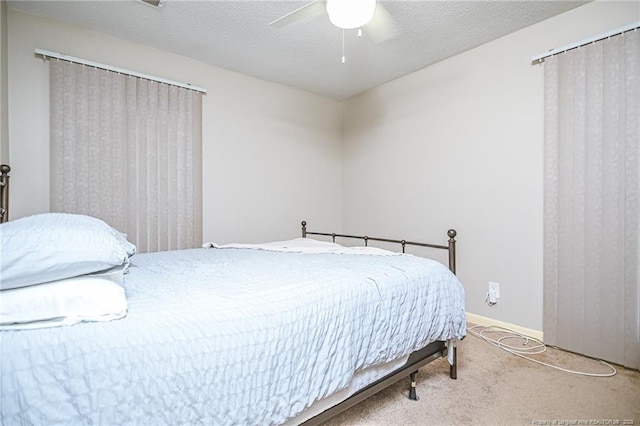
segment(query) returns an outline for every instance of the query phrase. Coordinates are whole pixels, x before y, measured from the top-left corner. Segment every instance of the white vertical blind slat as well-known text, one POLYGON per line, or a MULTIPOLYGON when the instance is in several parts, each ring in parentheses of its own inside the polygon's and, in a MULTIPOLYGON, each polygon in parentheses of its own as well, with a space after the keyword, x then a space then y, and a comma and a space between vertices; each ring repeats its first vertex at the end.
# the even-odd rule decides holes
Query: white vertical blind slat
MULTIPOLYGON (((593 330, 593 335, 601 336, 602 318, 600 310, 587 311, 587 307, 597 305, 601 299, 601 287, 599 283, 603 282, 605 278, 602 266, 606 252, 600 242, 604 241, 606 231, 603 228, 603 211, 606 203, 603 198, 603 179, 598 178, 603 176, 603 152, 604 148, 602 126, 602 108, 586 108, 585 113, 586 138, 585 151, 585 179, 589 184, 585 186, 585 223, 589 224, 590 230, 585 235, 585 246, 590 252, 592 261, 585 264, 585 277, 584 327, 593 330)), ((602 105, 603 100, 602 69, 596 68, 589 73, 585 73, 585 98, 595 105, 602 105)), ((597 47, 587 52, 588 56, 582 64, 583 68, 587 62, 602 62, 602 49, 597 47)), ((594 353, 602 343, 599 339, 586 339, 583 343, 589 352, 594 353)))
MULTIPOLYGON (((158 200, 157 194, 158 188, 157 170, 158 164, 157 160, 158 156, 158 140, 157 136, 158 116, 158 82, 148 82, 147 107, 148 114, 146 118, 147 140, 148 146, 147 150, 148 156, 147 160, 148 164, 147 185, 147 202, 149 206, 157 206, 158 200)), ((148 226, 148 251, 154 252, 158 250, 159 231, 158 226, 158 212, 157 207, 148 208, 147 214, 148 226)))
POLYGON ((149 155, 147 117, 149 113, 147 101, 148 91, 148 83, 145 79, 137 82, 137 108, 136 112, 137 124, 136 126, 137 130, 136 141, 138 148, 137 176, 138 186, 138 210, 136 213, 139 229, 138 233, 140 239, 138 243, 141 247, 141 251, 149 252, 148 197, 148 169, 149 165, 148 158, 149 155))
POLYGON ((76 123, 74 123, 77 140, 75 156, 81 160, 75 163, 76 179, 87 183, 88 190, 78 192, 77 205, 78 211, 84 212, 88 212, 93 198, 98 196, 91 191, 91 182, 88 177, 93 166, 89 164, 89 158, 92 153, 87 145, 88 135, 88 126, 83 123, 88 123, 89 109, 89 96, 88 73, 86 67, 81 67, 74 70, 70 68, 70 72, 75 72, 75 76, 77 80, 76 86, 77 90, 75 98, 76 123))
MULTIPOLYGON (((557 342, 558 318, 558 305, 559 297, 558 292, 559 272, 557 263, 560 232, 557 214, 559 207, 559 201, 558 197, 559 191, 558 179, 559 159, 559 146, 557 142, 559 135, 558 115, 556 110, 558 103, 558 84, 545 84, 544 91, 545 115, 544 138, 544 220, 543 224, 544 230, 544 265, 543 278, 544 282, 543 303, 544 337, 547 342, 557 342)), ((556 78, 558 74, 558 62, 551 60, 545 62, 544 71, 544 77, 545 81, 556 78)))
MULTIPOLYGON (((640 35, 626 39, 624 55, 629 59, 625 62, 626 70, 624 84, 626 93, 630 93, 625 106, 625 117, 626 123, 624 135, 628 146, 633 148, 625 151, 626 167, 626 186, 627 190, 625 195, 626 209, 630 211, 640 212, 640 123, 640 67, 640 35)), ((637 284, 640 280, 640 219, 628 221, 625 245, 626 256, 624 268, 626 285, 624 291, 624 355, 625 363, 640 369, 640 288, 637 284)))
MULTIPOLYGON (((79 144, 85 148, 86 161, 81 158, 76 158, 76 162, 87 164, 88 203, 87 210, 83 213, 93 216, 99 215, 101 210, 100 191, 101 186, 99 172, 102 159, 100 149, 100 125, 102 117, 101 108, 102 103, 101 78, 100 74, 95 69, 88 67, 82 67, 87 73, 87 78, 84 82, 87 86, 87 94, 84 101, 86 104, 82 107, 87 109, 88 113, 88 121, 76 123, 83 128, 83 132, 84 144, 79 144)), ((84 90, 79 87, 75 90, 84 90)))
MULTIPOLYGON (((178 123, 171 114, 172 109, 176 109, 178 92, 177 87, 170 87, 170 94, 168 106, 170 115, 169 126, 169 138, 168 155, 171 160, 171 164, 177 160, 178 156, 178 123)), ((172 225, 176 224, 179 213, 177 208, 169 208, 169 222, 171 225, 167 227, 168 233, 168 245, 171 247, 178 246, 177 229, 172 225)), ((168 185, 168 196, 169 200, 178 200, 178 180, 172 170, 168 167, 167 172, 172 176, 168 185)))
MULTIPOLYGON (((64 89, 63 80, 63 74, 61 66, 50 66, 50 79, 52 84, 50 84, 50 135, 51 139, 50 154, 50 160, 52 169, 57 166, 64 163, 63 152, 61 144, 64 139, 63 132, 63 113, 64 109, 62 106, 64 89)), ((55 173, 51 169, 50 188, 50 201, 52 210, 56 211, 60 209, 63 204, 64 189, 64 176, 62 176, 61 171, 55 173)))
MULTIPOLYGON (((186 147, 184 142, 186 137, 185 126, 185 120, 188 112, 185 108, 185 92, 177 91, 176 108, 172 111, 176 114, 174 117, 177 123, 177 133, 176 138, 177 142, 176 147, 177 155, 176 160, 181 163, 186 162, 186 154, 185 156, 186 147)), ((186 191, 178 190, 176 196, 178 202, 177 211, 179 216, 184 216, 187 202, 187 196, 186 191)), ((185 233, 186 221, 178 221, 176 229, 177 244, 182 245, 186 243, 185 233)), ((177 182, 178 188, 187 188, 187 183, 186 174, 177 175, 177 182)))
POLYGON ((137 138, 137 78, 128 75, 126 79, 125 98, 126 96, 125 108, 127 120, 126 133, 126 151, 127 155, 126 166, 126 181, 125 188, 127 203, 126 215, 127 227, 125 231, 128 235, 128 239, 138 245, 138 241, 141 239, 137 215, 139 198, 138 195, 139 191, 137 179, 135 177, 137 173, 137 165, 139 161, 137 138))
POLYGON ((110 200, 111 220, 113 220, 113 226, 119 229, 126 229, 126 218, 127 212, 126 205, 127 195, 117 189, 126 187, 127 183, 126 162, 126 128, 128 125, 128 120, 125 107, 126 97, 126 76, 122 75, 118 75, 115 81, 113 96, 114 107, 113 126, 113 138, 111 146, 111 159, 108 163, 110 171, 110 184, 113 189, 110 200))
MULTIPOLYGON (((158 152, 158 165, 157 169, 158 187, 158 227, 159 231, 168 229, 169 223, 168 217, 170 200, 168 196, 168 186, 170 183, 170 165, 168 152, 169 138, 168 128, 169 116, 169 90, 170 86, 163 85, 160 92, 159 101, 160 106, 158 124, 158 141, 159 145, 158 152)), ((164 235, 164 238, 159 238, 158 242, 159 250, 167 250, 169 246, 169 240, 168 235, 164 235)))
MULTIPOLYGON (((192 231, 193 245, 198 246, 202 245, 202 221, 203 209, 202 205, 203 201, 202 192, 203 194, 202 185, 202 143, 193 143, 193 160, 195 164, 200 163, 199 167, 193 167, 192 171, 194 184, 192 193, 193 205, 191 212, 193 216, 193 226, 192 231)), ((191 102, 193 106, 193 114, 191 118, 193 133, 193 141, 202 141, 202 94, 190 94, 191 102)))

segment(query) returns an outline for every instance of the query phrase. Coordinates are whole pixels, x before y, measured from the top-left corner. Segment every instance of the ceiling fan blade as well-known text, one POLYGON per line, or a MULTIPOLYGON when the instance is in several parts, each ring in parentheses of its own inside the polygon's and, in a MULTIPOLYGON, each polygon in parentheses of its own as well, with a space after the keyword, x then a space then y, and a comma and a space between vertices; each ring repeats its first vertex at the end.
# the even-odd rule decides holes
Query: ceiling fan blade
POLYGON ((364 32, 376 43, 381 43, 394 37, 400 33, 400 30, 391 16, 382 5, 381 2, 378 2, 372 19, 364 28, 364 32))
POLYGON ((317 16, 326 12, 326 5, 324 0, 315 0, 269 23, 268 26, 273 26, 277 28, 281 28, 295 22, 308 18, 317 16))
POLYGON ((140 0, 143 2, 149 5, 156 7, 162 7, 163 3, 162 4, 162 0, 140 0))

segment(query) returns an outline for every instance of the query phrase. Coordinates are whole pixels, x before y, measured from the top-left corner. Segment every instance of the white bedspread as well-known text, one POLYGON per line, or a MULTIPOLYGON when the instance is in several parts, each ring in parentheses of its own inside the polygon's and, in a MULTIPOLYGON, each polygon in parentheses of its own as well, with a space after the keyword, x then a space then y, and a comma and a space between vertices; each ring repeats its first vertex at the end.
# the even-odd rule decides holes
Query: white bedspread
POLYGON ((263 250, 294 253, 321 254, 365 254, 387 256, 391 256, 400 255, 401 253, 386 250, 374 247, 360 246, 349 247, 326 241, 322 241, 309 238, 297 238, 295 239, 263 243, 236 243, 221 245, 214 242, 210 242, 203 244, 203 248, 216 248, 220 249, 235 248, 242 248, 263 250))
POLYGON ((387 256, 353 254, 282 252, 241 248, 235 249, 199 249, 135 255, 124 283, 129 305, 128 317, 110 323, 87 323, 50 329, 0 332, 1 414, 2 424, 86 424, 131 425, 169 424, 262 425, 283 423, 320 399, 347 386, 357 370, 406 355, 432 341, 463 337, 466 333, 464 294, 459 281, 440 263, 409 255, 387 256))

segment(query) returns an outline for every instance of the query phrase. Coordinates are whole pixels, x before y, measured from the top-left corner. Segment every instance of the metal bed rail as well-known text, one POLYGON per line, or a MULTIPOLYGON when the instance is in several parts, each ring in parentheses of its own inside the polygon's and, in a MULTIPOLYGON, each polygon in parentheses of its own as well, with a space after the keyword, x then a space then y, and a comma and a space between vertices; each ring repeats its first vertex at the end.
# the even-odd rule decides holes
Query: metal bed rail
POLYGON ((302 231, 302 237, 305 238, 309 235, 323 236, 332 237, 332 241, 335 243, 336 237, 358 239, 363 240, 366 247, 369 241, 373 241, 402 244, 402 253, 405 253, 405 249, 407 245, 417 246, 422 247, 447 250, 449 255, 449 268, 455 275, 456 271, 456 241, 457 231, 454 229, 449 229, 447 233, 449 238, 448 245, 441 245, 418 242, 412 241, 375 237, 345 234, 318 232, 307 231, 307 221, 301 221, 302 231))

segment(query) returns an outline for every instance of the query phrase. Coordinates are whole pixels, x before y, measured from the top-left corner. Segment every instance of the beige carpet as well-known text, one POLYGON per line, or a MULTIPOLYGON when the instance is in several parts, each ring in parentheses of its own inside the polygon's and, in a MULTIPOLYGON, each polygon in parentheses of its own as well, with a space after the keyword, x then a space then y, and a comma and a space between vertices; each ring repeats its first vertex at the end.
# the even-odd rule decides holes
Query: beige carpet
MULTIPOLYGON (((579 376, 552 369, 523 359, 495 347, 470 334, 459 344, 458 379, 453 381, 448 375, 449 368, 446 359, 437 360, 419 370, 417 391, 420 401, 407 400, 408 379, 399 382, 328 421, 325 425, 537 425, 640 425, 640 372, 616 366, 618 373, 614 377, 600 378, 579 376)), ((549 347, 545 353, 534 357, 573 370, 605 373, 609 370, 597 361, 549 347)))

